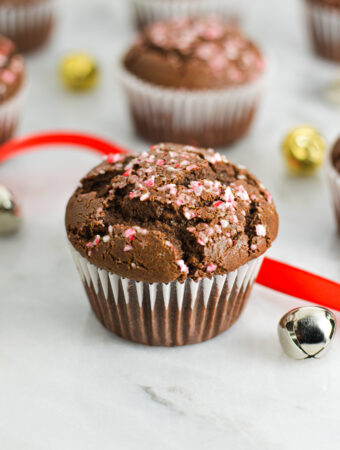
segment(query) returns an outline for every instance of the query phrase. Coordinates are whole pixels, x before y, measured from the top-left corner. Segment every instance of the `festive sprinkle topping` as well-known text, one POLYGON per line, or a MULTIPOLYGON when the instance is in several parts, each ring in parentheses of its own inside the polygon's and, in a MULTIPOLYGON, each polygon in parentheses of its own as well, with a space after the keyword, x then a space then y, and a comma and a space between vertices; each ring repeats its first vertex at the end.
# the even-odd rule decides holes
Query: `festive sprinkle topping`
POLYGON ((257 47, 251 42, 235 27, 231 26, 223 20, 218 18, 202 18, 192 19, 177 19, 164 22, 157 22, 146 28, 138 38, 135 45, 142 48, 144 52, 151 48, 157 47, 164 51, 170 52, 175 51, 181 55, 182 59, 193 58, 200 61, 211 70, 213 76, 221 76, 228 77, 229 81, 239 83, 256 78, 263 69, 263 59, 257 47))
MULTIPOLYGON (((126 265, 131 269, 133 261, 142 272, 150 274, 143 277, 143 281, 158 282, 153 278, 159 269, 169 277, 169 282, 177 279, 182 282, 188 274, 195 280, 210 273, 235 270, 235 261, 246 263, 252 252, 262 253, 272 240, 272 227, 263 218, 274 217, 274 206, 269 205, 269 194, 259 186, 257 179, 245 171, 246 179, 238 179, 239 169, 211 151, 172 144, 161 144, 153 147, 150 153, 133 156, 109 155, 106 161, 89 173, 76 194, 81 193, 79 200, 85 207, 88 217, 83 230, 79 230, 75 247, 81 242, 82 247, 87 253, 91 251, 91 262, 99 266, 114 263, 114 269, 126 265), (268 236, 259 249, 253 235, 266 236, 267 230, 268 236), (248 241, 250 252, 235 252, 237 245, 243 248, 248 241), (122 250, 130 253, 128 258, 122 258, 122 250), (160 261, 164 254, 164 271, 160 261), (95 230, 95 235, 89 235, 89 230, 95 230), (168 172, 170 166, 176 172, 168 172), (230 257, 233 251, 238 257, 230 257), (108 163, 116 165, 109 168, 108 163)), ((74 221, 68 230, 71 235, 77 225, 74 221)), ((77 209, 73 217, 80 214, 77 209)))

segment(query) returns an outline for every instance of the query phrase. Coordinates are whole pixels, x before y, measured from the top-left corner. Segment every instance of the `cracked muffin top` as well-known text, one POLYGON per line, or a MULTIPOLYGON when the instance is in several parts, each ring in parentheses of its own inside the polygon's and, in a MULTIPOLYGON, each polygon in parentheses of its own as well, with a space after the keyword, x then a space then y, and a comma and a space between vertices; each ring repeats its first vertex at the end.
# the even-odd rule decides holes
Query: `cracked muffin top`
POLYGON ((264 186, 243 167, 234 165, 214 150, 164 143, 151 147, 150 151, 137 155, 109 155, 107 159, 87 174, 69 201, 66 212, 66 226, 68 238, 75 249, 92 264, 123 277, 137 281, 169 283, 176 280, 183 282, 188 276, 194 280, 228 273, 264 253, 275 239, 278 231, 278 216, 271 196, 264 186))
POLYGON ((223 89, 227 87, 242 85, 257 79, 263 74, 265 67, 264 59, 258 47, 237 28, 218 18, 197 18, 193 19, 180 19, 164 22, 156 22, 145 29, 137 38, 136 42, 126 54, 124 60, 124 67, 137 78, 161 87, 179 89, 199 90, 204 89, 223 89))

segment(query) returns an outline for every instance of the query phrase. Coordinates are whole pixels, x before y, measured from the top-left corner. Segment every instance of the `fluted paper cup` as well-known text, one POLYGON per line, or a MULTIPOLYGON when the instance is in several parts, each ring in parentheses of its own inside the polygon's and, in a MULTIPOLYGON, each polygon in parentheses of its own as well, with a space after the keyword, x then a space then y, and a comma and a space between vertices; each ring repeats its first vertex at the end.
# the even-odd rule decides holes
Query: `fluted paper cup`
POLYGON ((312 3, 307 0, 305 0, 305 6, 310 37, 315 51, 320 56, 338 62, 340 61, 340 9, 336 9, 326 5, 312 3))
POLYGON ((131 114, 137 133, 150 142, 170 142, 207 147, 220 147, 229 145, 241 138, 247 133, 252 123, 265 86, 266 74, 262 74, 259 78, 246 84, 219 90, 208 90, 192 91, 159 87, 138 78, 122 67, 120 73, 121 81, 127 96, 131 114))
POLYGON ((25 99, 26 89, 25 87, 21 87, 19 91, 13 96, 2 104, 0 104, 0 144, 4 143, 13 137, 17 128, 21 113, 23 108, 23 104, 25 99))
POLYGON ((340 175, 333 165, 330 157, 329 156, 326 166, 326 173, 332 196, 335 211, 335 215, 339 234, 340 234, 340 175))
POLYGON ((233 21, 239 21, 243 11, 243 0, 158 0, 131 0, 136 20, 136 24, 140 29, 156 21, 163 20, 171 20, 179 17, 183 18, 190 17, 203 17, 208 15, 212 15, 220 17, 225 17, 233 21))
POLYGON ((179 346, 203 342, 216 336, 231 327, 239 317, 245 306, 263 260, 263 256, 251 261, 234 271, 223 276, 216 276, 210 279, 205 278, 198 282, 188 279, 183 283, 173 282, 168 284, 160 283, 151 284, 129 280, 92 265, 71 246, 72 253, 90 303, 95 314, 101 323, 108 329, 122 338, 139 343, 154 346, 179 346))
POLYGON ((12 5, 8 6, 4 5, 0 5, 0 33, 13 40, 16 44, 19 50, 23 52, 34 50, 43 45, 49 38, 54 26, 55 20, 57 0, 41 0, 32 4, 12 5))

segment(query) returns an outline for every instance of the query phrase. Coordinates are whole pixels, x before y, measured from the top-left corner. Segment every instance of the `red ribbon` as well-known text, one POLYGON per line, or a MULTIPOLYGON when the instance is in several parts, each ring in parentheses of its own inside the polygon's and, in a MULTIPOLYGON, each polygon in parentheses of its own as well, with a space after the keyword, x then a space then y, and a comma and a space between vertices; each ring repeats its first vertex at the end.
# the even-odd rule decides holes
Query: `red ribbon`
MULTIPOLYGON (((280 262, 265 257, 257 282, 265 287, 273 289, 279 292, 333 309, 340 310, 340 284, 326 279, 280 262)), ((70 145, 80 147, 85 147, 94 152, 105 155, 119 153, 124 154, 130 151, 97 137, 78 133, 57 132, 31 135, 25 137, 17 138, 3 145, 0 149, 0 163, 5 161, 19 154, 26 153, 44 146, 59 145, 70 145)))
POLYGON ((129 151, 112 143, 97 137, 85 134, 78 133, 56 132, 50 133, 42 133, 16 138, 4 144, 0 148, 0 163, 12 158, 14 156, 32 151, 32 149, 38 149, 43 146, 60 145, 70 145, 78 147, 85 147, 97 153, 104 154, 104 155, 118 153, 128 153, 129 151))

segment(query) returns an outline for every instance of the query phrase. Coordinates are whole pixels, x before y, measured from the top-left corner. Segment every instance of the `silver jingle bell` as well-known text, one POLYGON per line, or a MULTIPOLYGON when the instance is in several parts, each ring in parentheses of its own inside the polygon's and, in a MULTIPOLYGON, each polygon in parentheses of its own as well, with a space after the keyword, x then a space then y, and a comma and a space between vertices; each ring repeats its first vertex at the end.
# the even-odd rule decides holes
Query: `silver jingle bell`
POLYGON ((278 332, 281 345, 286 354, 291 358, 299 360, 311 358, 319 358, 323 356, 335 333, 336 329, 336 318, 332 312, 322 307, 310 306, 312 307, 303 307, 294 309, 290 311, 281 318, 278 327, 278 332))
POLYGON ((20 210, 13 195, 4 185, 0 184, 0 235, 15 233, 19 228, 21 224, 22 220, 20 210))

